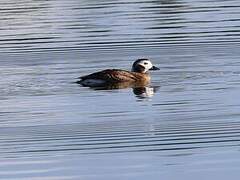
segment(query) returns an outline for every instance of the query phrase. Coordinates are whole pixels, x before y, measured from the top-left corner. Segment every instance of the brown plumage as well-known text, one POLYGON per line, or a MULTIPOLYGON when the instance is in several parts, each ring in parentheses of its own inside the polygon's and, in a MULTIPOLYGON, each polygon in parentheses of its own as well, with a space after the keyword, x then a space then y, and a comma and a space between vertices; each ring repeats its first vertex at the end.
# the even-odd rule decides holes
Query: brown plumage
POLYGON ((132 71, 131 72, 129 71, 117 69, 108 69, 90 74, 85 76, 80 77, 81 80, 77 82, 85 86, 97 86, 108 85, 114 83, 125 83, 126 85, 126 81, 129 84, 133 83, 138 84, 147 84, 150 80, 150 76, 148 72, 148 70, 157 70, 158 68, 152 65, 152 63, 147 59, 137 59, 139 60, 135 61, 132 67, 132 71))
POLYGON ((127 71, 118 69, 107 69, 102 71, 101 71, 84 76, 80 77, 82 79, 80 80, 93 79, 97 79, 106 81, 110 83, 125 82, 130 82, 145 81, 149 81, 150 79, 150 77, 148 73, 144 73, 132 72, 127 71))

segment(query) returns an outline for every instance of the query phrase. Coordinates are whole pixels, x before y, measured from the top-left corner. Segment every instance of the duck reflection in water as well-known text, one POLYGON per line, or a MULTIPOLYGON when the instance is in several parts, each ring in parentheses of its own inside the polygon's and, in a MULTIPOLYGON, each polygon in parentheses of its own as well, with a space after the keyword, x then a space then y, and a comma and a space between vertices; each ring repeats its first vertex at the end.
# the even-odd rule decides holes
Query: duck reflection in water
POLYGON ((142 58, 135 61, 132 66, 132 71, 128 71, 119 69, 108 69, 90 74, 85 76, 80 77, 80 80, 76 82, 84 86, 90 87, 96 90, 118 89, 129 88, 133 88, 133 92, 138 96, 142 95, 146 97, 149 97, 153 95, 157 88, 155 87, 149 87, 150 79, 149 70, 158 70, 160 69, 155 66, 154 67, 149 59, 142 58))
MULTIPOLYGON (((153 96, 155 92, 159 89, 159 86, 151 86, 148 84, 131 84, 124 82, 126 83, 122 82, 124 83, 116 83, 106 84, 103 86, 90 87, 91 89, 98 90, 108 90, 121 89, 132 88, 134 94, 140 99, 148 98, 153 96)), ((89 87, 88 85, 87 87, 89 87)))
POLYGON ((145 86, 147 87, 139 87, 133 88, 133 92, 136 96, 137 97, 141 99, 152 97, 154 94, 159 88, 159 86, 149 86, 151 87, 145 86))

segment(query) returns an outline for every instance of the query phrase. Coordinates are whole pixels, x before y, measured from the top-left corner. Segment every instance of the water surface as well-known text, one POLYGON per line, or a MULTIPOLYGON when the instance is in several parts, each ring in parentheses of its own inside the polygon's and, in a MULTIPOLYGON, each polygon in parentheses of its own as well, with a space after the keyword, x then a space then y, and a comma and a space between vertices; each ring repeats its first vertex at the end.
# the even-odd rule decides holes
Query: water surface
POLYGON ((240 175, 239 170, 240 117, 239 108, 240 72, 239 68, 240 4, 237 0, 222 1, 206 0, 199 1, 191 0, 152 1, 145 0, 139 1, 129 0, 113 1, 109 0, 101 1, 53 1, 33 1, 25 0, 20 2, 14 1, 1 1, 0 58, 0 179, 57 179, 182 179, 235 179, 240 175), (162 70, 152 73, 151 87, 157 87, 153 95, 145 98, 135 94, 132 88, 109 90, 94 90, 74 83, 79 76, 105 68, 115 68, 130 69, 133 61, 141 57, 149 57, 162 70))

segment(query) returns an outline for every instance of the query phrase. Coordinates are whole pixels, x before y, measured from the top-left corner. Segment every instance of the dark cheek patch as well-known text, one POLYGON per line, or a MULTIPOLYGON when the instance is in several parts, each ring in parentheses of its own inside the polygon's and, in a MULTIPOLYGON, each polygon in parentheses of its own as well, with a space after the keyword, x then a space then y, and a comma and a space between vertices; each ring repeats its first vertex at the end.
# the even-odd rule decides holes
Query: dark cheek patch
POLYGON ((139 65, 138 66, 137 65, 135 69, 136 71, 137 72, 144 72, 145 70, 145 68, 143 66, 139 65))

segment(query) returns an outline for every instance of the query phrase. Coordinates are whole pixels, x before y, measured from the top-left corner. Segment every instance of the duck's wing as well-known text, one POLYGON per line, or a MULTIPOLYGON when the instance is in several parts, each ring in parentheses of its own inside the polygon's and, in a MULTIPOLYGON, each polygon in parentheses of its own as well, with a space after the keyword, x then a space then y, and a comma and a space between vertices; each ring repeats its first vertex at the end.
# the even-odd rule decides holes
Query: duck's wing
POLYGON ((105 70, 94 73, 84 76, 80 77, 81 80, 92 79, 97 79, 104 80, 110 82, 118 82, 131 81, 135 81, 136 79, 136 78, 131 72, 117 69, 108 69, 106 70, 105 70))

